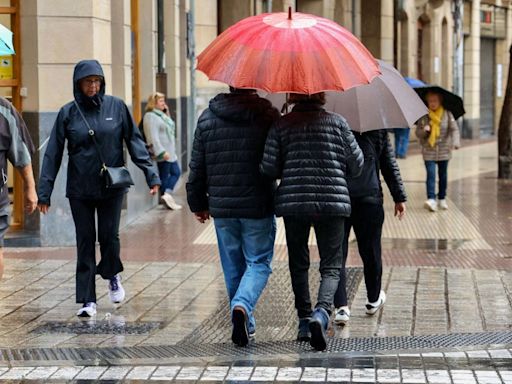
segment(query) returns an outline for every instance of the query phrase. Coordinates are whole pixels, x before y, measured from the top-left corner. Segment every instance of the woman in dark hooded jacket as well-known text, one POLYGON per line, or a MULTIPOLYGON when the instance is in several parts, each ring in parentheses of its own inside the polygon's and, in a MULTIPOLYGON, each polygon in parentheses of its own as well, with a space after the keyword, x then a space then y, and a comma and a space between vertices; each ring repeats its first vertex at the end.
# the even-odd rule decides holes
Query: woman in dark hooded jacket
POLYGON ((76 232, 77 254, 76 285, 76 302, 84 305, 76 314, 81 317, 90 317, 96 315, 96 301, 95 278, 96 273, 109 281, 108 287, 110 300, 116 304, 124 299, 125 293, 120 281, 119 273, 124 270, 120 257, 119 227, 122 202, 128 188, 107 188, 101 173, 102 157, 106 165, 115 167, 124 165, 123 150, 124 141, 132 160, 144 173, 151 194, 155 194, 159 188, 160 180, 143 141, 126 105, 121 99, 105 94, 105 82, 102 67, 97 60, 82 60, 75 66, 73 78, 74 100, 61 107, 53 127, 43 161, 38 190, 38 203, 41 213, 47 213, 51 204, 50 199, 61 163, 66 139, 69 157, 66 194, 69 199, 76 232), (101 262, 96 266, 95 253, 96 231, 95 213, 98 217, 98 239, 100 244, 101 262), (89 126, 95 133, 98 149, 94 143, 89 131, 89 126))

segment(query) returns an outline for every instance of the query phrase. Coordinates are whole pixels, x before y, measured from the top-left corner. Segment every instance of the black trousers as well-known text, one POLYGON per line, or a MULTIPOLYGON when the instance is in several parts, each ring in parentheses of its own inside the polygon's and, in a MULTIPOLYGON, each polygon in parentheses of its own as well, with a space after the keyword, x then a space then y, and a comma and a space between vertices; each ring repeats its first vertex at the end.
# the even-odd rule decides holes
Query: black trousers
POLYGON ((315 308, 324 308, 330 315, 334 295, 338 285, 342 261, 342 246, 345 218, 336 216, 330 217, 307 217, 289 216, 284 218, 289 259, 289 266, 293 290, 295 297, 295 305, 299 318, 311 317, 312 309, 309 287, 309 273, 310 261, 308 243, 311 225, 315 231, 320 257, 320 269, 321 279, 317 301, 315 308))
POLYGON ((69 199, 76 232, 77 254, 76 283, 76 303, 96 302, 95 275, 99 274, 104 279, 110 279, 123 270, 123 266, 120 257, 119 225, 122 205, 124 194, 107 199, 93 200, 69 199), (96 243, 96 212, 98 219, 98 236, 101 258, 99 263, 96 267, 95 247, 96 243))
POLYGON ((347 219, 345 227, 343 243, 343 261, 340 276, 339 285, 334 298, 334 304, 336 308, 348 305, 346 289, 346 279, 345 266, 348 254, 348 240, 351 228, 353 227, 358 246, 358 250, 363 262, 365 283, 367 291, 367 297, 370 302, 374 302, 378 300, 381 288, 382 269, 381 246, 382 227, 384 222, 384 210, 382 204, 365 202, 358 199, 351 199, 352 212, 350 218, 347 219))

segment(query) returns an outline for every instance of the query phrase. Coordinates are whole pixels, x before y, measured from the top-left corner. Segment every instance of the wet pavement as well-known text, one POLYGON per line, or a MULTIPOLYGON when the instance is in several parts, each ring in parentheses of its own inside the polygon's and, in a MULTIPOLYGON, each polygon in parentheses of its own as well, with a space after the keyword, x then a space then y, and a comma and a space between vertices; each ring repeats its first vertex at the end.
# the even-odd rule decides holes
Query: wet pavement
MULTIPOLYGON (((0 285, 0 380, 80 381, 162 380, 191 381, 318 381, 382 383, 512 383, 512 187, 512 183, 496 179, 496 143, 490 142, 464 148, 456 152, 449 168, 448 210, 432 213, 423 209, 425 171, 419 154, 399 160, 409 197, 407 217, 402 222, 392 218, 392 202, 386 198, 387 217, 383 233, 384 288, 388 297, 384 310, 374 317, 364 315, 366 295, 356 243, 351 243, 349 288, 352 316, 348 326, 331 328, 328 352, 314 353, 307 344, 295 342, 296 321, 289 278, 283 224, 279 221, 272 277, 257 309, 257 341, 248 349, 236 348, 229 343, 230 329, 223 279, 219 264, 212 223, 201 225, 185 210, 174 212, 158 207, 122 230, 123 284, 127 292, 127 300, 120 306, 109 304, 106 283, 98 280, 98 316, 86 323, 74 316, 78 306, 74 301, 74 248, 6 248, 6 274, 0 285)), ((319 261, 313 234, 310 240, 314 265, 319 261)), ((319 275, 316 271, 310 275, 312 287, 318 286, 319 275)), ((176 200, 185 203, 182 193, 176 200)))

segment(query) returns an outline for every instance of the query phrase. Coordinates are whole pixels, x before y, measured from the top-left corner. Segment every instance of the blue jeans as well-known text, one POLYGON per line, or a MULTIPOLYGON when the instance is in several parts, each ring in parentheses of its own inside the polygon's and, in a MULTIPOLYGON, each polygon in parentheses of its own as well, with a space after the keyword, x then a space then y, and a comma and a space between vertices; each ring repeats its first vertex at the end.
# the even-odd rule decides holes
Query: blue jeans
POLYGON ((168 192, 168 193, 172 192, 181 174, 181 171, 179 166, 178 161, 172 162, 164 161, 160 161, 162 162, 158 162, 159 176, 161 180, 161 191, 164 192, 168 192))
POLYGON ((256 304, 265 286, 272 271, 271 264, 274 251, 274 245, 276 230, 275 218, 272 216, 262 219, 215 218, 214 221, 223 271, 230 302, 231 312, 235 306, 244 308, 249 319, 248 329, 251 334, 255 329, 255 321, 253 313, 256 304))
POLYGON ((428 199, 435 199, 436 197, 435 191, 436 173, 436 163, 438 170, 439 175, 438 196, 437 194, 438 199, 442 200, 446 198, 447 182, 447 176, 448 160, 444 160, 442 161, 425 161, 425 165, 427 173, 427 178, 426 182, 427 194, 428 199))
POLYGON ((395 148, 396 156, 400 158, 404 158, 406 155, 408 150, 409 140, 409 136, 410 128, 396 128, 394 129, 395 139, 395 148))

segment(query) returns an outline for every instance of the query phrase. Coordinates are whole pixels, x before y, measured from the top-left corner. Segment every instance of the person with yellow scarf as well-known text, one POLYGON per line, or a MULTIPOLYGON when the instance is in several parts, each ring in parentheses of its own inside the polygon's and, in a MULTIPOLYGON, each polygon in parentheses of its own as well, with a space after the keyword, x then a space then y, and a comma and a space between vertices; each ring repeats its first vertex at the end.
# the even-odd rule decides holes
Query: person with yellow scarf
POLYGON ((460 134, 458 126, 451 112, 443 107, 442 102, 442 95, 435 92, 428 92, 425 97, 429 112, 428 117, 421 120, 417 125, 416 134, 420 141, 427 174, 426 185, 427 195, 427 199, 424 204, 424 208, 434 213, 439 208, 443 210, 449 209, 446 199, 447 181, 447 171, 452 149, 458 149, 460 145, 460 134), (436 176, 436 167, 437 165, 439 183, 438 188, 437 201, 435 192, 436 176))

